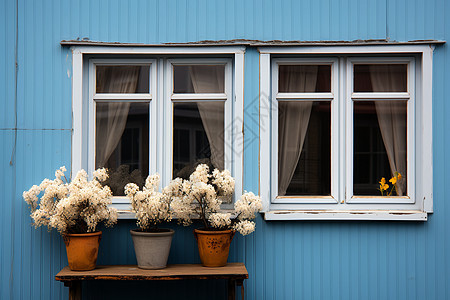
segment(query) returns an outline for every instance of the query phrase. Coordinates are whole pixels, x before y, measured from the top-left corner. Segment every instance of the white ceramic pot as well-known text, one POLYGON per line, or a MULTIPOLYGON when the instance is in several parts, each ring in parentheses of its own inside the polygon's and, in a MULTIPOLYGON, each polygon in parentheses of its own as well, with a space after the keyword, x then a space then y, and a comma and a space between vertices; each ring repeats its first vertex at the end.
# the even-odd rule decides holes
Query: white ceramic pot
POLYGON ((174 230, 168 228, 167 231, 161 232, 143 232, 136 230, 130 230, 134 245, 137 260, 139 268, 146 269, 161 269, 166 267, 171 245, 172 238, 174 234, 174 230))

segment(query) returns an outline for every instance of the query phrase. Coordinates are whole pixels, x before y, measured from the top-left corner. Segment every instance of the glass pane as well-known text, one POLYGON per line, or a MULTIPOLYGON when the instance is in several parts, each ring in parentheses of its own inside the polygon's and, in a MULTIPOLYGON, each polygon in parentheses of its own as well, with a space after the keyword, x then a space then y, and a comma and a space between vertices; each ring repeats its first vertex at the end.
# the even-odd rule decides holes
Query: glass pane
POLYGON ((107 103, 96 103, 96 159, 95 164, 96 168, 103 167, 108 168, 110 177, 106 183, 110 186, 112 191, 115 196, 120 196, 124 195, 124 186, 129 182, 133 182, 142 187, 148 174, 149 158, 149 103, 109 102, 107 103))
POLYGON ((354 92, 407 92, 407 64, 354 64, 354 92))
POLYGON ((202 102, 200 103, 174 103, 173 122, 173 177, 179 177, 188 179, 190 175, 198 164, 208 164, 211 170, 215 168, 224 169, 224 102, 202 102))
POLYGON ((354 195, 381 196, 380 185, 381 178, 384 178, 389 187, 387 190, 383 190, 383 196, 390 194, 390 196, 406 195, 406 176, 407 140, 406 136, 407 132, 407 101, 354 101, 354 183, 353 185, 354 195), (395 172, 401 173, 401 178, 396 184, 395 189, 389 180, 394 176, 395 172))
POLYGON ((96 93, 149 93, 149 73, 150 67, 145 65, 141 66, 96 66, 96 93))
POLYGON ((331 92, 331 65, 279 65, 279 92, 295 92, 299 93, 314 92, 331 92))
POLYGON ((317 101, 296 101, 288 102, 284 101, 279 103, 279 112, 278 165, 278 194, 281 196, 298 195, 319 196, 326 196, 331 194, 331 102, 317 101))
POLYGON ((188 66, 184 65, 174 65, 174 93, 224 93, 224 87, 225 65, 192 65, 188 66))

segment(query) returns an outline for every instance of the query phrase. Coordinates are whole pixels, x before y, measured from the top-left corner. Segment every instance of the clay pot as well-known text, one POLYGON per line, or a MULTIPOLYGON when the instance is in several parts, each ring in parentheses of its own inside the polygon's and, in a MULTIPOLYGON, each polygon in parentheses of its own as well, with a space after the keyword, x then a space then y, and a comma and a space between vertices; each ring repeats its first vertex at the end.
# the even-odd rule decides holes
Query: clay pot
POLYGON ((174 236, 174 230, 168 228, 167 231, 159 232, 144 232, 137 230, 130 230, 135 250, 138 266, 139 268, 146 269, 161 269, 166 267, 170 250, 173 234, 174 236))
POLYGON ((211 231, 195 229, 194 234, 197 241, 199 252, 200 257, 203 266, 208 267, 221 267, 226 265, 229 253, 230 245, 236 231, 231 230, 217 231, 211 231))
POLYGON ((91 270, 95 269, 98 255, 98 251, 102 233, 100 230, 99 232, 79 234, 67 234, 63 236, 64 242, 65 242, 69 267, 73 271, 84 271, 91 270))

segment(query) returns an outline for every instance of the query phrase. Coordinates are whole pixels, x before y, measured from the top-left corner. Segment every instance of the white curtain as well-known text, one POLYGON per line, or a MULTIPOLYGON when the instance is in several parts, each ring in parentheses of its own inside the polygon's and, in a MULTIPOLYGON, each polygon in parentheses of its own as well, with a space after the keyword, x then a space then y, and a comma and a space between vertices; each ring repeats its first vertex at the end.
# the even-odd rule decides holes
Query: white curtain
MULTIPOLYGON (((97 106, 96 127, 97 125, 96 138, 96 168, 105 166, 108 160, 120 141, 126 125, 130 106, 130 103, 122 102, 109 102, 97 106)), ((119 67, 102 67, 97 73, 97 90, 106 93, 134 93, 138 84, 139 68, 141 68, 137 66, 119 67)))
MULTIPOLYGON (((290 102, 285 102, 279 107, 284 109, 279 113, 278 144, 278 194, 281 196, 285 195, 293 176, 301 154, 309 122, 313 101, 292 101, 290 102)), ((280 82, 280 90, 291 92, 314 92, 317 81, 318 66, 293 66, 291 67, 286 67, 284 80, 280 82)))
MULTIPOLYGON (((198 102, 197 104, 201 119, 209 142, 211 153, 211 162, 216 169, 224 170, 224 104, 222 101, 212 101, 208 102, 198 102)), ((189 71, 193 87, 195 93, 215 93, 224 91, 224 72, 222 67, 214 68, 210 66, 190 66, 189 71)))
MULTIPOLYGON (((405 103, 402 101, 387 100, 385 101, 375 101, 376 110, 382 138, 386 149, 389 161, 392 177, 396 171, 398 172, 405 178, 397 184, 397 190, 398 196, 404 195, 406 184, 406 124, 405 103)), ((405 79, 402 73, 394 72, 395 67, 387 65, 370 65, 370 75, 372 83, 372 88, 374 92, 396 91, 401 91, 404 84, 405 79)))

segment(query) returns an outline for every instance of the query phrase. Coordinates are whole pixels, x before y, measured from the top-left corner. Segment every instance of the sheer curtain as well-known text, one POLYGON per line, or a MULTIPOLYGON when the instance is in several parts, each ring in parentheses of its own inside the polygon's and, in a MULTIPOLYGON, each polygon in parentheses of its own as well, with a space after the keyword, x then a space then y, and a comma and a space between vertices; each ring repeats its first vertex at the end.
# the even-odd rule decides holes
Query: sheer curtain
MULTIPOLYGON (((382 138, 386 149, 392 175, 393 176, 395 172, 399 172, 406 179, 406 129, 405 131, 406 119, 405 108, 404 103, 399 101, 388 100, 386 101, 375 101, 376 110, 382 138)), ((398 92, 402 91, 403 83, 405 79, 399 72, 395 73, 393 67, 388 65, 370 65, 370 75, 372 83, 372 88, 374 92, 383 92, 387 91, 398 92)), ((402 196, 405 192, 406 180, 403 180, 397 184, 397 190, 398 196, 402 196)))
MULTIPOLYGON (((101 110, 97 109, 96 124, 96 168, 105 166, 108 160, 120 141, 126 125, 130 106, 130 103, 122 102, 107 102, 107 109, 101 110)), ((104 67, 99 69, 97 73, 97 89, 105 93, 132 93, 136 92, 140 67, 138 66, 128 66, 124 67, 104 67)))
MULTIPOLYGON (((197 104, 201 119, 209 142, 211 153, 211 162, 216 169, 224 170, 224 103, 221 101, 215 102, 211 101, 209 102, 198 102, 197 104)), ((224 91, 224 75, 223 68, 213 68, 210 66, 190 66, 189 71, 193 87, 195 93, 215 93, 224 91)))
MULTIPOLYGON (((293 101, 291 102, 284 102, 284 110, 279 114, 278 143, 278 196, 284 196, 292 179, 301 154, 308 127, 313 101, 293 101)), ((291 92, 314 92, 317 81, 318 66, 291 66, 286 69, 286 78, 280 83, 280 90, 291 92)))

